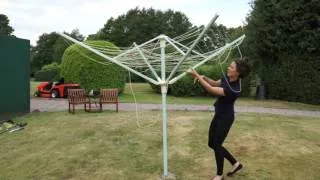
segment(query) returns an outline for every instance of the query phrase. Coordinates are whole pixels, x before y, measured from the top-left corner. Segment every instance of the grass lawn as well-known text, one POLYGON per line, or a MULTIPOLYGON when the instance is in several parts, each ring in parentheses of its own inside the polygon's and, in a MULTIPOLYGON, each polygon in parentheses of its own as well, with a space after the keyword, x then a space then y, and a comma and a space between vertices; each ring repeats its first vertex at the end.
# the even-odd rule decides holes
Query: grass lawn
MULTIPOLYGON (((320 105, 313 105, 283 101, 275 100, 269 100, 257 101, 251 98, 240 98, 237 102, 238 105, 249 106, 263 107, 274 108, 297 109, 302 110, 320 110, 320 105)), ((149 84, 145 83, 133 83, 132 86, 137 99, 137 103, 161 103, 161 95, 154 93, 149 84)), ((208 97, 182 97, 168 96, 168 103, 173 104, 191 104, 210 105, 214 103, 214 98, 208 97)), ((134 99, 131 92, 129 84, 126 84, 125 90, 123 94, 121 94, 120 99, 121 102, 134 103, 134 99)), ((36 86, 40 83, 36 82, 31 82, 30 89, 31 96, 35 92, 36 86)))
MULTIPOLYGON (((134 112, 122 112, 118 113, 107 111, 99 114, 78 113, 74 115, 62 112, 56 113, 44 113, 29 115, 18 120, 30 123, 24 131, 0 135, 0 179, 26 180, 31 179, 78 179, 90 179, 127 180, 157 179, 162 172, 162 127, 160 111, 151 111, 139 112, 139 119, 140 129, 137 125, 134 112)), ((245 169, 234 178, 225 179, 250 180, 316 180, 320 179, 320 140, 320 120, 315 118, 288 117, 282 116, 247 114, 238 114, 225 145, 238 159, 244 163, 245 169)), ((207 146, 207 133, 212 114, 205 112, 189 112, 169 111, 169 166, 170 172, 174 173, 178 180, 207 180, 215 173, 215 165, 212 151, 207 146)), ((225 161, 225 171, 231 166, 225 161)))

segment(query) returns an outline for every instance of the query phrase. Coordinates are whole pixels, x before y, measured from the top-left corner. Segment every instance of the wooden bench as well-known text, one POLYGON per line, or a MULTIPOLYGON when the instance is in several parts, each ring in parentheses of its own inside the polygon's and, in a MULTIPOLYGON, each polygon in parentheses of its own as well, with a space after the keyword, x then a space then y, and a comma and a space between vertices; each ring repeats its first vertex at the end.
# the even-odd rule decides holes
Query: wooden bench
POLYGON ((84 104, 84 108, 86 112, 87 110, 87 104, 90 104, 90 100, 87 97, 84 89, 68 89, 68 99, 69 109, 69 113, 75 113, 75 105, 80 105, 84 104), (73 108, 72 107, 72 112, 71 109, 71 104, 73 108))
POLYGON ((100 97, 99 102, 100 106, 100 110, 101 112, 103 108, 103 104, 116 104, 116 112, 118 112, 118 101, 119 103, 118 96, 118 89, 101 89, 100 92, 100 97))

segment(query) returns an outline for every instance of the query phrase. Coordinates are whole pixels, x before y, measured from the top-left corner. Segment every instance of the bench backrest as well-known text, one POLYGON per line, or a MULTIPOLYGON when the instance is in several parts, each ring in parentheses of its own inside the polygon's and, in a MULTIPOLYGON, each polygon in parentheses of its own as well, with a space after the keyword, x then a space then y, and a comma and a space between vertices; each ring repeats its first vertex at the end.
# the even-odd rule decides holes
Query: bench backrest
POLYGON ((118 89, 101 89, 100 92, 100 102, 103 103, 114 103, 118 102, 118 89))
POLYGON ((86 98, 85 91, 84 89, 68 89, 68 97, 69 103, 84 103, 86 102, 86 98))

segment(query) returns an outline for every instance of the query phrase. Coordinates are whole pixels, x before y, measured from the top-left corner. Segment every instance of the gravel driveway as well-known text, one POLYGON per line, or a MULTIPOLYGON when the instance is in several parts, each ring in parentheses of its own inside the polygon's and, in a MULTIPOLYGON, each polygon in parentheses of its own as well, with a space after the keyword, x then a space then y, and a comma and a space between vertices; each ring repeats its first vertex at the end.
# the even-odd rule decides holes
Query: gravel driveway
MULTIPOLYGON (((236 106, 236 112, 262 113, 291 116, 320 117, 320 111, 295 110, 291 109, 284 109, 268 108, 248 106, 236 106)), ((67 111, 68 107, 67 100, 63 99, 49 99, 35 98, 31 98, 31 111, 38 110, 42 112, 47 111, 47 112, 62 111, 67 111)), ((213 111, 213 105, 202 105, 180 104, 168 104, 168 109, 171 110, 199 111, 213 111)), ((138 104, 138 110, 161 110, 161 104, 138 104)), ((130 111, 135 111, 135 103, 119 103, 119 110, 130 111)), ((104 109, 115 109, 115 105, 104 105, 104 109)), ((78 108, 83 108, 79 106, 78 108)))

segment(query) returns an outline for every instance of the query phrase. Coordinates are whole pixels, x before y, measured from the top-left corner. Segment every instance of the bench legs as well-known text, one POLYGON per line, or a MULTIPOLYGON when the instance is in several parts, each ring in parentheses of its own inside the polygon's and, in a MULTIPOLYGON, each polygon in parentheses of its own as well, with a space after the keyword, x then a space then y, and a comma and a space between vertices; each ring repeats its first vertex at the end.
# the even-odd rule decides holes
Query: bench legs
MULTIPOLYGON (((75 114, 75 104, 68 103, 68 109, 69 113, 75 114)), ((85 102, 84 107, 85 112, 88 112, 90 110, 87 110, 87 105, 85 102)))
MULTIPOLYGON (((103 110, 103 105, 104 104, 100 103, 100 112, 104 111, 103 110)), ((116 104, 116 112, 118 112, 118 103, 114 103, 116 104)))
POLYGON ((118 112, 118 101, 116 104, 116 112, 118 112))
MULTIPOLYGON (((68 103, 68 109, 69 113, 70 113, 74 114, 75 112, 75 104, 68 103)), ((90 107, 89 106, 89 111, 87 108, 87 104, 84 104, 84 108, 85 112, 89 112, 90 111, 90 107)), ((103 110, 103 105, 102 103, 98 104, 100 105, 100 112, 104 111, 103 110)), ((119 110, 119 105, 118 103, 114 103, 116 104, 116 112, 120 111, 119 110)), ((88 105, 90 106, 90 104, 88 105)))
POLYGON ((75 112, 75 106, 76 105, 72 104, 72 111, 71 110, 71 104, 69 102, 68 105, 68 109, 69 113, 70 113, 74 114, 75 112))

